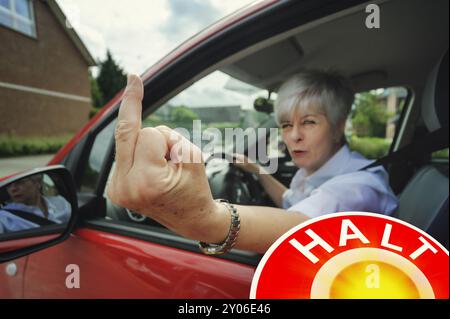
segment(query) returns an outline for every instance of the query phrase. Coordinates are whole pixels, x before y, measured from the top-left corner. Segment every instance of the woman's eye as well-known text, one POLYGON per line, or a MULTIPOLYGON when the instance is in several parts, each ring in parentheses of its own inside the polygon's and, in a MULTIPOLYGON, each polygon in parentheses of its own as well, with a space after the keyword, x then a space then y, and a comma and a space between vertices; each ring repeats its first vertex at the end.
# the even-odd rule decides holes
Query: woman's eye
POLYGON ((302 123, 305 125, 317 124, 316 123, 316 122, 312 120, 306 120, 302 123))
POLYGON ((282 125, 281 123, 281 128, 284 129, 288 128, 292 126, 290 123, 283 123, 282 125))

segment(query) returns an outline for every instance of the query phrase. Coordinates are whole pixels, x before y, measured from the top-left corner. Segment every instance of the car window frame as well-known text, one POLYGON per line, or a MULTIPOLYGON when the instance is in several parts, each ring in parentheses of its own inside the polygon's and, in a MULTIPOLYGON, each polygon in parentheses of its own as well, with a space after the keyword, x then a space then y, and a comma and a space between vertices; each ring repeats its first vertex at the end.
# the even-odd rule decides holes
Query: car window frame
MULTIPOLYGON (((315 0, 303 2, 289 1, 275 3, 252 15, 245 17, 239 22, 227 27, 185 52, 175 60, 163 67, 150 77, 144 81, 144 86, 153 88, 144 92, 142 117, 143 119, 160 107, 171 98, 196 81, 215 70, 219 69, 218 65, 246 50, 268 40, 289 32, 303 25, 347 9, 357 7, 366 2, 361 0, 353 0, 345 3, 337 1, 333 3, 315 0), (283 15, 276 14, 281 11, 283 15), (242 39, 237 42, 236 38, 242 39)), ((122 225, 112 224, 105 219, 106 213, 106 200, 103 196, 109 174, 114 161, 115 146, 113 141, 104 161, 95 192, 91 194, 82 194, 84 198, 79 198, 80 216, 83 220, 83 227, 91 228, 135 238, 139 238, 153 243, 158 236, 150 231, 145 232, 129 229, 122 225)), ((86 144, 78 158, 84 161, 79 165, 86 165, 96 136, 100 131, 117 118, 120 100, 105 114, 100 122, 95 124, 82 142, 86 144)), ((180 236, 174 234, 164 243, 168 246, 192 251, 201 254, 195 242, 190 241, 188 246, 185 245, 185 239, 180 236)), ((217 257, 252 265, 256 265, 260 258, 261 254, 252 254, 251 258, 240 258, 240 251, 232 251, 227 254, 217 257)))
POLYGON ((399 121, 399 125, 397 125, 394 134, 394 136, 387 155, 389 155, 400 148, 403 142, 403 138, 406 126, 408 125, 409 115, 414 105, 414 99, 415 95, 413 89, 407 86, 401 86, 407 91, 407 95, 405 99, 404 105, 400 115, 399 121))
MULTIPOLYGON (((293 30, 308 23, 319 20, 327 16, 332 15, 350 8, 355 8, 368 1, 362 0, 353 0, 345 3, 338 1, 331 3, 325 0, 321 1, 316 0, 304 3, 294 1, 276 2, 256 13, 244 18, 239 22, 225 28, 183 54, 175 61, 164 66, 154 74, 144 81, 144 87, 152 83, 152 90, 144 93, 142 118, 145 118, 182 90, 211 72, 218 69, 217 65, 244 51, 257 46, 271 38, 275 38, 283 34, 288 34, 293 30), (230 54, 231 47, 228 42, 222 41, 221 37, 229 37, 228 34, 238 35, 243 41, 228 41, 236 45, 230 54), (249 30, 256 33, 254 21, 259 19, 259 23, 266 29, 256 31, 263 35, 256 37, 250 37, 246 34, 249 30), (208 50, 213 41, 221 43, 215 50, 215 54, 201 55, 197 51, 208 50), (279 10, 285 12, 296 18, 287 20, 276 15, 279 10), (194 57, 196 57, 199 71, 191 72, 194 57), (167 81, 171 85, 168 91, 164 86, 167 81), (275 21, 270 24, 267 15, 275 21), (186 64, 190 72, 185 72, 186 64), (247 32, 240 32, 243 27, 247 32), (173 83, 175 78, 178 84, 173 83), (297 11, 301 11, 300 16, 297 11)), ((77 152, 75 159, 70 160, 75 150, 71 151, 63 162, 70 167, 78 188, 80 182, 78 178, 89 158, 94 141, 99 132, 117 118, 120 103, 120 99, 103 116, 78 143, 82 144, 82 149, 77 152)), ((107 178, 101 174, 94 195, 101 193, 99 189, 104 188, 107 178)), ((112 162, 105 161, 103 169, 110 169, 112 162)), ((114 152, 114 144, 108 153, 114 152)))

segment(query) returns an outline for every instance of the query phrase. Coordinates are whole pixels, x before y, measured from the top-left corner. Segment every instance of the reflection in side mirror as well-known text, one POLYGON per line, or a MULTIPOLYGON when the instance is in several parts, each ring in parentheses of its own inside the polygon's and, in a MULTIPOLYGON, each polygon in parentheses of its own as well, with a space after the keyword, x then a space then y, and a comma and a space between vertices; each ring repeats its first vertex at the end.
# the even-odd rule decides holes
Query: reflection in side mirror
POLYGON ((0 262, 13 258, 23 256, 27 249, 32 248, 32 252, 56 243, 67 237, 73 227, 76 207, 76 197, 72 179, 70 174, 62 165, 34 171, 10 178, 0 183, 0 262))

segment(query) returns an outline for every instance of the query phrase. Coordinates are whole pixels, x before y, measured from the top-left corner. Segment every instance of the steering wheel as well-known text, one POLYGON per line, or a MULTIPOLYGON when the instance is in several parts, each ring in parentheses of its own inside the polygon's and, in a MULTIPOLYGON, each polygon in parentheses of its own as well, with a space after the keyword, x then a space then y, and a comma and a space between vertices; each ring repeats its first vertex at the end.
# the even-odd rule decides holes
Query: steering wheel
POLYGON ((233 156, 230 154, 223 152, 219 152, 211 155, 205 162, 205 168, 214 159, 222 159, 228 162, 228 165, 224 166, 219 170, 208 176, 210 185, 214 198, 223 198, 228 200, 233 203, 248 205, 264 205, 267 201, 267 196, 256 175, 242 170, 232 164, 233 156))

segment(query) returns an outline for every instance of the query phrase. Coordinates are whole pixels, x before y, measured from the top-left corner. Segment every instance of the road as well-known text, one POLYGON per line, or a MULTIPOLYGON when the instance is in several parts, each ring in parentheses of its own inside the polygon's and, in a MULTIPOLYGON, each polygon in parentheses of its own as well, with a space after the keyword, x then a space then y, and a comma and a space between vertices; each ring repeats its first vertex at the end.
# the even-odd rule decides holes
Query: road
POLYGON ((51 160, 54 155, 50 154, 51 155, 45 154, 47 155, 41 155, 18 157, 4 158, 0 158, 0 178, 14 173, 31 169, 44 166, 51 160))

